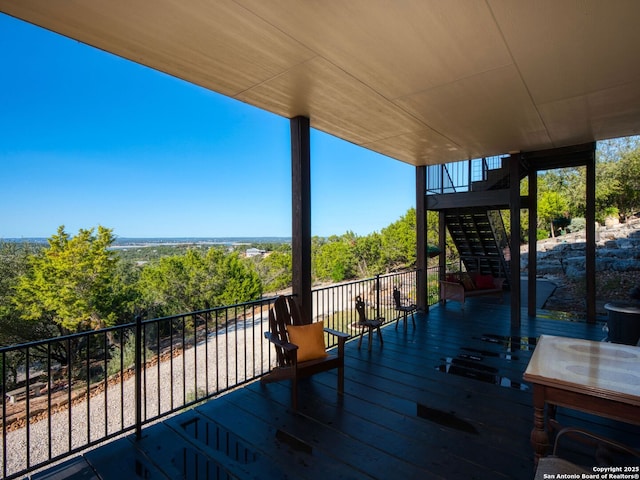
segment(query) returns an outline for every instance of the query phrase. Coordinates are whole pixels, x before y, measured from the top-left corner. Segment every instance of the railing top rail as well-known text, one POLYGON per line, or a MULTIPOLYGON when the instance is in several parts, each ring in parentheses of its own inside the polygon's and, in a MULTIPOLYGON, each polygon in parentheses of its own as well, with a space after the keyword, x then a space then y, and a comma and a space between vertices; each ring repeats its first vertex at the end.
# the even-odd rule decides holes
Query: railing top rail
POLYGON ((382 279, 401 275, 415 273, 418 269, 408 269, 410 270, 405 270, 380 274, 370 277, 344 282, 331 284, 324 287, 320 287, 312 289, 312 291, 317 292, 327 290, 344 286, 352 284, 356 284, 368 282, 376 280, 378 278, 382 279))
MULTIPOLYGON (((278 297, 274 296, 272 297, 264 297, 260 299, 236 304, 219 306, 211 308, 177 314, 163 317, 159 317, 143 320, 143 324, 146 323, 160 321, 165 321, 179 318, 187 316, 202 315, 219 311, 223 311, 231 309, 238 309, 257 304, 266 304, 273 303, 278 297)), ((135 325, 134 321, 133 325, 135 325)))

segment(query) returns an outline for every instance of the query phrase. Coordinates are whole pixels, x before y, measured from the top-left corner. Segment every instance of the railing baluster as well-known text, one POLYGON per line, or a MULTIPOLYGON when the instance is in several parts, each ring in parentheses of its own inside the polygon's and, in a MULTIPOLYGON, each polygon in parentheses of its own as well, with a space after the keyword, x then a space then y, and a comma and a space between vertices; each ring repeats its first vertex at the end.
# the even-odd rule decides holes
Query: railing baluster
POLYGON ((135 341, 135 407, 136 413, 135 428, 136 440, 141 440, 142 418, 142 383, 141 379, 142 345, 142 320, 140 315, 136 316, 135 341))
POLYGON ((52 456, 52 436, 51 401, 52 389, 53 385, 52 376, 51 353, 51 344, 49 341, 47 344, 47 378, 48 382, 47 389, 47 418, 48 426, 47 424, 48 440, 48 459, 51 460, 52 456))
POLYGON ((234 348, 235 372, 234 383, 238 381, 238 373, 239 375, 238 367, 239 369, 238 360, 238 319, 237 310, 238 309, 234 308, 234 319, 236 324, 234 330, 234 348))
MULTIPOLYGON (((255 328, 256 330, 256 306, 252 304, 251 309, 251 343, 252 347, 251 352, 251 358, 252 364, 251 362, 252 372, 251 377, 255 376, 257 368, 256 361, 255 328)), ((245 367, 245 381, 248 377, 247 372, 245 367)), ((245 360, 246 358, 246 350, 245 352, 245 360)))
POLYGON ((25 428, 27 452, 26 453, 26 464, 28 469, 31 465, 30 438, 30 405, 31 401, 30 396, 30 347, 26 348, 25 368, 26 384, 25 383, 26 393, 26 411, 25 428))
POLYGON ((156 334, 156 345, 157 367, 157 401, 157 410, 159 416, 162 410, 161 409, 161 354, 160 331, 160 324, 156 322, 155 326, 156 334))
POLYGON ((376 275, 375 283, 376 293, 376 310, 379 316, 380 314, 381 316, 380 294, 380 274, 376 275))
POLYGON ((205 330, 204 334, 205 344, 204 343, 205 351, 205 384, 206 394, 209 395, 209 356, 208 352, 209 338, 209 326, 210 312, 207 308, 207 312, 205 314, 205 330))
MULTIPOLYGON (((248 364, 246 344, 247 346, 247 311, 246 306, 243 306, 243 337, 245 347, 244 350, 243 364, 244 368, 244 373, 243 380, 246 380, 248 376, 247 364, 248 364)), ((253 353, 253 348, 252 351, 253 353)))
POLYGON ((119 335, 120 347, 120 363, 119 367, 120 385, 120 411, 121 425, 121 429, 124 430, 124 410, 125 412, 124 403, 124 341, 125 333, 124 335, 124 328, 119 335))
POLYGON ((174 326, 173 320, 169 320, 170 338, 170 380, 171 378, 170 385, 170 400, 171 412, 174 408, 174 371, 173 342, 174 332, 173 324, 174 326))
POLYGON ((197 374, 198 360, 197 350, 198 352, 197 325, 197 317, 195 314, 192 316, 194 324, 194 345, 193 349, 194 359, 194 398, 196 402, 198 399, 198 378, 197 374))
POLYGON ((215 312, 215 354, 216 362, 215 360, 216 370, 216 392, 220 391, 219 390, 219 360, 218 362, 219 354, 219 346, 218 342, 219 342, 218 336, 219 328, 218 318, 219 312, 217 309, 215 312))
MULTIPOLYGON (((229 324, 229 319, 228 310, 225 310, 225 359, 229 359, 229 345, 228 341, 229 327, 228 322, 229 324)), ((226 383, 225 385, 227 389, 229 386, 229 362, 225 360, 225 379, 226 383)))
POLYGON ((7 392, 6 387, 7 383, 6 366, 7 358, 5 352, 2 352, 2 387, 1 385, 2 393, 2 425, 3 439, 2 443, 3 447, 2 457, 3 461, 3 478, 6 478, 7 474, 7 417, 6 406, 7 398, 6 394, 7 392))
POLYGON ((91 442, 90 429, 90 379, 90 341, 91 337, 87 335, 86 340, 86 382, 87 386, 86 399, 87 421, 86 419, 87 427, 87 443, 91 442))
POLYGON ((186 347, 185 349, 186 335, 186 317, 182 315, 182 330, 181 328, 182 342, 181 347, 182 351, 181 355, 182 361, 182 386, 183 392, 182 405, 184 406, 186 403, 186 364, 185 353, 186 347))
POLYGON ((103 338, 103 358, 104 362, 103 366, 104 386, 104 436, 106 437, 108 434, 108 369, 108 342, 107 333, 108 332, 104 331, 103 338))
POLYGON ((68 409, 67 407, 68 415, 68 451, 70 452, 72 449, 72 403, 71 405, 72 397, 72 369, 71 346, 71 341, 69 337, 66 342, 67 376, 67 394, 68 396, 67 401, 68 409))
POLYGON ((147 410, 148 410, 148 402, 147 395, 148 391, 147 384, 147 343, 147 324, 143 322, 142 327, 142 336, 141 341, 142 359, 141 366, 142 370, 143 392, 142 397, 144 400, 142 404, 143 406, 143 415, 142 413, 143 422, 149 418, 147 410))

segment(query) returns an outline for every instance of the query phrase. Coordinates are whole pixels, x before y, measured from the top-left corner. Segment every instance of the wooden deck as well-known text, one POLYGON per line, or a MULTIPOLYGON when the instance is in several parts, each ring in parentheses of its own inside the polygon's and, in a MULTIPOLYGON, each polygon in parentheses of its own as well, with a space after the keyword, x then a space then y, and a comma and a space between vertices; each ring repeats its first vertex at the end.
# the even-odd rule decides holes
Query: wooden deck
MULTIPOLYGON (((349 478, 406 479, 441 478, 516 479, 533 477, 533 454, 529 439, 533 416, 531 388, 522 382, 522 375, 540 333, 598 340, 603 338, 602 326, 552 319, 544 312, 534 319, 524 318, 519 332, 509 331, 510 307, 479 299, 469 301, 463 312, 456 303, 433 307, 429 315, 416 315, 416 327, 394 329, 393 324, 383 329, 384 347, 375 338, 372 351, 357 348, 357 341, 346 344, 345 398, 338 398, 334 371, 320 374, 300 384, 299 413, 290 411, 289 382, 262 386, 258 381, 144 430, 142 441, 135 445, 133 437, 121 439, 69 461, 64 470, 58 468, 32 478, 67 478, 75 471, 75 478, 125 479, 138 470, 144 478, 253 478, 328 479, 349 478)), ((639 428, 563 409, 558 409, 558 418, 562 424, 583 426, 625 441, 634 436, 640 442, 639 428)), ((576 446, 568 452, 579 460, 587 447, 576 446)))

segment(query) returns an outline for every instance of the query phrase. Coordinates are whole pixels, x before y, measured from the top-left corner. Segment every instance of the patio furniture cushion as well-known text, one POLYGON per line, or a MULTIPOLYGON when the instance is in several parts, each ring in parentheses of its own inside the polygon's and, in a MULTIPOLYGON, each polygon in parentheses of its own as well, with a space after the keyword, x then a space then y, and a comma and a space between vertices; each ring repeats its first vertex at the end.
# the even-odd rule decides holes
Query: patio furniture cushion
POLYGON ((481 275, 476 272, 466 273, 448 274, 445 276, 446 280, 440 280, 440 299, 444 304, 448 300, 460 301, 463 309, 466 298, 480 296, 485 296, 489 295, 498 297, 502 303, 503 299, 503 286, 504 278, 494 277, 490 275, 481 275))
POLYGON ((294 344, 298 346, 297 359, 300 362, 316 359, 328 356, 325 349, 324 336, 324 323, 322 321, 309 324, 297 326, 291 325, 286 326, 289 337, 290 343, 294 344))
POLYGON ((494 277, 490 275, 477 275, 475 278, 475 284, 478 289, 490 289, 495 288, 494 281, 494 277))

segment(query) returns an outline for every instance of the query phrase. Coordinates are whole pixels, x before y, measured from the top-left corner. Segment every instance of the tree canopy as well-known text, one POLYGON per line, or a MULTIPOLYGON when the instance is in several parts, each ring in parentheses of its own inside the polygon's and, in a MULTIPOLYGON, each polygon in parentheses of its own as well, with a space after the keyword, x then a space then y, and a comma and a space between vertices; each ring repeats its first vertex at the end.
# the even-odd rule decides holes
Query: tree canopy
POLYGON ((112 298, 118 290, 116 271, 117 260, 113 251, 109 249, 114 240, 111 230, 100 226, 96 235, 93 229, 87 230, 81 229, 75 237, 70 236, 61 225, 56 234, 48 239, 49 247, 30 257, 30 267, 27 273, 19 278, 14 299, 15 304, 23 319, 37 320, 47 319, 59 327, 65 333, 76 331, 80 329, 97 328, 114 324, 117 320, 117 315, 112 308, 116 299, 112 298))
POLYGON ((239 303, 259 298, 262 293, 262 283, 256 271, 250 267, 249 262, 243 262, 237 253, 226 254, 219 248, 211 248, 205 253, 195 250, 189 250, 183 255, 164 257, 155 263, 149 264, 142 270, 138 286, 142 299, 143 307, 160 315, 169 315, 205 309, 220 305, 239 303))

